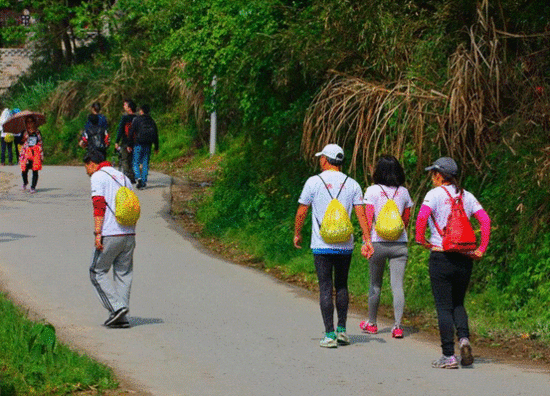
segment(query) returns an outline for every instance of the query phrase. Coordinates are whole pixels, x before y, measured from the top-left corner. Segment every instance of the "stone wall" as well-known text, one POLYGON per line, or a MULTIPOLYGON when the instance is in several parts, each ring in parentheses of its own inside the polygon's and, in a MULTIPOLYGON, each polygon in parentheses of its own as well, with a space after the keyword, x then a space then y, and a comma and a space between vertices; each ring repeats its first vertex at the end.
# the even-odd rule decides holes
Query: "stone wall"
POLYGON ((24 48, 0 48, 0 95, 4 93, 6 89, 10 87, 15 81, 29 69, 32 63, 31 57, 32 53, 32 50, 24 48))

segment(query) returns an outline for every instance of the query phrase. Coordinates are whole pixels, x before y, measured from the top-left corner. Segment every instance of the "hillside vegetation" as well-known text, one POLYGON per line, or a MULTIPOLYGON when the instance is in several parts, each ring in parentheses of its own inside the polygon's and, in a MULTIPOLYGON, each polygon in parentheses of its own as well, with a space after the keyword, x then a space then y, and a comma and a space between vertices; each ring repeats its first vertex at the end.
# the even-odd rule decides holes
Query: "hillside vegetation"
MULTIPOLYGON (((26 0, 13 6, 32 5, 41 18, 35 27, 41 57, 32 74, 13 88, 3 102, 8 106, 46 111, 49 123, 43 127, 48 163, 64 163, 81 157, 76 143, 90 104, 99 99, 111 124, 116 127, 125 97, 150 104, 161 131, 161 152, 153 161, 175 163, 184 156, 208 156, 209 113, 216 108, 218 120, 220 169, 210 193, 202 200, 198 213, 206 234, 239 243, 266 264, 314 281, 315 277, 310 253, 292 248, 293 221, 299 194, 307 177, 316 171, 312 155, 328 142, 337 142, 347 149, 346 170, 365 187, 370 183, 368 168, 382 152, 396 155, 405 167, 408 186, 417 205, 429 187, 423 168, 441 155, 453 156, 462 166, 461 183, 478 197, 493 220, 492 238, 487 255, 476 264, 467 303, 475 332, 482 337, 519 336, 550 342, 550 277, 550 145, 547 138, 550 121, 550 3, 545 0, 382 0, 367 2, 360 0, 163 0, 75 1, 54 11, 54 0, 26 0), (81 36, 93 28, 101 33, 84 46, 62 45, 67 30, 81 36), (210 84, 217 77, 216 91, 210 84)), ((408 315, 434 315, 426 266, 427 252, 412 244, 405 285, 408 315)), ((354 296, 366 296, 368 285, 367 262, 358 256, 353 260, 351 286, 354 296)), ((17 40, 17 29, 11 29, 3 39, 17 40)), ((392 296, 386 293, 382 301, 389 305, 392 296)))

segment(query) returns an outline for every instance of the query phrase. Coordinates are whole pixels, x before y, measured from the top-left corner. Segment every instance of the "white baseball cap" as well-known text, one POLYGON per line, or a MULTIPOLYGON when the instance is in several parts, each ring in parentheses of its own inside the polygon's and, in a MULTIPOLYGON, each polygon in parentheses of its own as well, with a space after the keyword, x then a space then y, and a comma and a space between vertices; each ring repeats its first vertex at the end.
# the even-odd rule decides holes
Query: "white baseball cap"
POLYGON ((329 144, 324 147, 322 151, 315 154, 316 158, 322 155, 328 158, 336 160, 343 160, 344 156, 344 152, 342 148, 336 144, 329 144))

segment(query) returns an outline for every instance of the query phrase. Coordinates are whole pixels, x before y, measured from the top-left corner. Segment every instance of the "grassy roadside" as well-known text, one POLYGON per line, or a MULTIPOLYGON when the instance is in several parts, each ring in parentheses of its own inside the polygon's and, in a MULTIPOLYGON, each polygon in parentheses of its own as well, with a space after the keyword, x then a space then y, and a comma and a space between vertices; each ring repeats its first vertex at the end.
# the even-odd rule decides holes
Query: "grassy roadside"
POLYGON ((0 361, 0 392, 1 396, 32 395, 104 394, 109 390, 113 390, 118 387, 118 383, 111 369, 106 366, 96 362, 87 356, 72 350, 64 344, 58 342, 54 326, 43 321, 34 322, 29 319, 22 309, 14 305, 5 293, 0 293, 0 361))
MULTIPOLYGON (((176 163, 160 163, 154 165, 155 169, 173 176, 175 180, 172 190, 172 216, 180 225, 210 251, 232 262, 262 270, 286 282, 292 283, 313 291, 317 290, 317 282, 311 258, 306 255, 292 262, 279 265, 275 263, 265 262, 246 239, 246 235, 233 234, 214 237, 205 232, 204 228, 197 216, 197 212, 203 202, 210 197, 212 184, 215 180, 220 158, 213 158, 189 156, 181 159, 176 163)), ((488 331, 494 322, 490 311, 486 309, 483 320, 475 301, 470 298, 468 309, 476 315, 471 315, 472 337, 476 347, 475 354, 503 361, 528 364, 550 369, 550 351, 547 344, 541 340, 537 334, 528 334, 512 331, 488 331)), ((419 333, 438 344, 437 320, 434 309, 419 308, 433 305, 431 293, 425 294, 420 302, 416 293, 413 298, 409 292, 404 319, 404 325, 409 333, 419 333)), ((349 279, 352 309, 366 316, 367 312, 368 278, 368 263, 359 257, 354 257, 349 279)), ((409 274, 426 272, 425 276, 412 279, 410 274, 406 281, 408 288, 429 289, 429 281, 426 268, 427 254, 419 246, 411 246, 409 266, 418 266, 414 270, 410 270, 409 274)), ((392 319, 391 292, 388 278, 386 273, 382 294, 380 315, 388 319, 392 319)))

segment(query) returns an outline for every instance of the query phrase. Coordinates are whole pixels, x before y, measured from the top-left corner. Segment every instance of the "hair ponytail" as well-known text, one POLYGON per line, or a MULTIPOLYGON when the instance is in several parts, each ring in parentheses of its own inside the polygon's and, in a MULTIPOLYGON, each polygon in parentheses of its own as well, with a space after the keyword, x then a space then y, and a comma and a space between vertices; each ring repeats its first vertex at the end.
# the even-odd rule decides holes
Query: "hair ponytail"
POLYGON ((447 183, 454 185, 455 189, 455 192, 458 194, 462 194, 463 190, 463 189, 460 185, 456 177, 456 176, 449 175, 444 173, 438 172, 439 173, 442 175, 444 181, 447 183))

